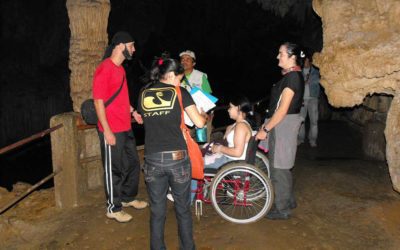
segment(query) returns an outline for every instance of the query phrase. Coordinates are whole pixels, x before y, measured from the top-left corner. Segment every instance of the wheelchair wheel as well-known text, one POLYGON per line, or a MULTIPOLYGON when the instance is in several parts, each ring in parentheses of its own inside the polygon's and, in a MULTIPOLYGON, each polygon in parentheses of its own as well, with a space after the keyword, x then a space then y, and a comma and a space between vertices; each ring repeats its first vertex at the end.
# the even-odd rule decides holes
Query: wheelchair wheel
POLYGON ((255 166, 257 167, 261 170, 265 172, 268 177, 270 177, 270 167, 268 158, 266 157, 264 153, 259 150, 257 150, 256 155, 255 162, 255 166))
POLYGON ((216 174, 211 184, 211 201, 214 208, 220 216, 221 216, 226 220, 235 223, 244 224, 254 222, 260 219, 268 212, 272 205, 273 201, 273 191, 271 182, 264 172, 250 164, 234 162, 226 165, 216 174))
MULTIPOLYGON (((255 165, 258 169, 262 170, 267 176, 269 178, 270 176, 269 161, 265 154, 258 150, 256 152, 255 165)), ((264 195, 264 190, 258 190, 260 191, 249 193, 247 196, 247 200, 250 201, 256 200, 264 195)), ((233 192, 231 187, 227 187, 227 194, 231 197, 233 197, 233 192)), ((250 181, 254 181, 253 180, 257 182, 259 180, 254 176, 250 177, 250 181)), ((235 162, 239 162, 241 161, 237 161, 235 162)))

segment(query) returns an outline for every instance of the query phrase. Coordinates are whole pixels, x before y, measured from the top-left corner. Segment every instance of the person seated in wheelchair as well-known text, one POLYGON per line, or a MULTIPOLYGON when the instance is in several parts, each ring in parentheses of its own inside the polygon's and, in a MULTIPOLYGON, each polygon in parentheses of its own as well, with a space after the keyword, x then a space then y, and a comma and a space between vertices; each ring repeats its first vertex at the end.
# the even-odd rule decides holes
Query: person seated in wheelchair
POLYGON ((223 138, 226 142, 221 144, 217 142, 211 143, 210 147, 212 154, 205 154, 205 168, 217 169, 228 162, 236 160, 245 160, 248 143, 253 133, 251 126, 252 107, 248 99, 243 96, 236 96, 230 101, 228 110, 229 116, 235 122, 227 127, 225 134, 223 138))
MULTIPOLYGON (((239 160, 245 160, 247 151, 248 143, 253 134, 252 128, 250 124, 251 120, 250 119, 253 115, 252 107, 248 99, 243 96, 239 96, 232 98, 229 104, 228 112, 231 119, 235 121, 232 125, 228 126, 223 139, 226 140, 226 145, 223 143, 212 142, 208 145, 205 146, 209 148, 209 153, 206 153, 204 157, 205 163, 205 169, 217 169, 229 162, 239 160)), ((192 180, 192 200, 193 200, 197 186, 197 180, 192 180)))

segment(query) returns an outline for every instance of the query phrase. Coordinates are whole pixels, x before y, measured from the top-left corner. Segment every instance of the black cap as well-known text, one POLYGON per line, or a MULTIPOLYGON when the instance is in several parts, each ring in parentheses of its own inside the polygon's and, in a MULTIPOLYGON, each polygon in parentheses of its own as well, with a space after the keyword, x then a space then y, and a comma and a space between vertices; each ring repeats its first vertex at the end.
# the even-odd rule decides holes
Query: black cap
POLYGON ((111 41, 112 46, 113 45, 117 45, 121 43, 127 43, 134 42, 134 40, 131 35, 127 32, 123 31, 118 31, 120 32, 115 33, 111 41))

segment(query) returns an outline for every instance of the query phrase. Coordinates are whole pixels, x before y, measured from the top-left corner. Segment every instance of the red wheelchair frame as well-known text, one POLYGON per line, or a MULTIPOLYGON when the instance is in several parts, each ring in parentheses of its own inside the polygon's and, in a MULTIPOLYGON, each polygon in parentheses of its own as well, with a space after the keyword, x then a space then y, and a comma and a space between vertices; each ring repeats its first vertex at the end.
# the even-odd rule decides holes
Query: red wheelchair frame
POLYGON ((246 160, 229 162, 220 167, 218 170, 212 169, 205 169, 205 175, 204 179, 198 181, 197 189, 192 191, 196 193, 195 212, 198 219, 203 214, 202 207, 202 203, 212 204, 217 213, 227 220, 236 223, 248 223, 256 221, 263 217, 268 212, 272 205, 273 201, 273 190, 271 182, 269 178, 269 167, 268 160, 262 152, 257 150, 257 143, 253 136, 248 144, 246 155, 246 160), (263 166, 259 165, 261 161, 263 166))

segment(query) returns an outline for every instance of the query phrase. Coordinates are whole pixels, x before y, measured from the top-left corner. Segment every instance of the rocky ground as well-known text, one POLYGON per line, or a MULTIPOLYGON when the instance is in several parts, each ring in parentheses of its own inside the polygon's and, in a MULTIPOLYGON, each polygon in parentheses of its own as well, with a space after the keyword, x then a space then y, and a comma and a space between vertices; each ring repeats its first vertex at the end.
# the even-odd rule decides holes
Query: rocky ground
MULTIPOLYGON (((306 144, 300 146, 294 172, 298 207, 294 210, 293 217, 286 221, 274 221, 263 219, 253 224, 239 225, 226 222, 214 212, 212 206, 205 205, 204 216, 198 221, 194 215, 194 230, 197 249, 400 249, 400 194, 393 191, 386 163, 363 159, 360 150, 360 138, 351 128, 341 122, 321 123, 319 144, 317 148, 311 148, 306 144)), ((105 215, 103 190, 92 190, 86 206, 68 210, 60 210, 54 207, 53 189, 48 189, 35 192, 23 200, 17 205, 0 216, 0 249, 149 249, 149 209, 141 210, 127 209, 134 217, 132 222, 123 224, 107 219, 105 215)), ((165 236, 166 243, 170 249, 178 249, 177 233, 173 204, 169 202, 165 236)), ((19 182, 11 193, 0 189, 0 206, 30 187, 19 182)), ((142 179, 139 198, 147 199, 146 190, 142 179)))

